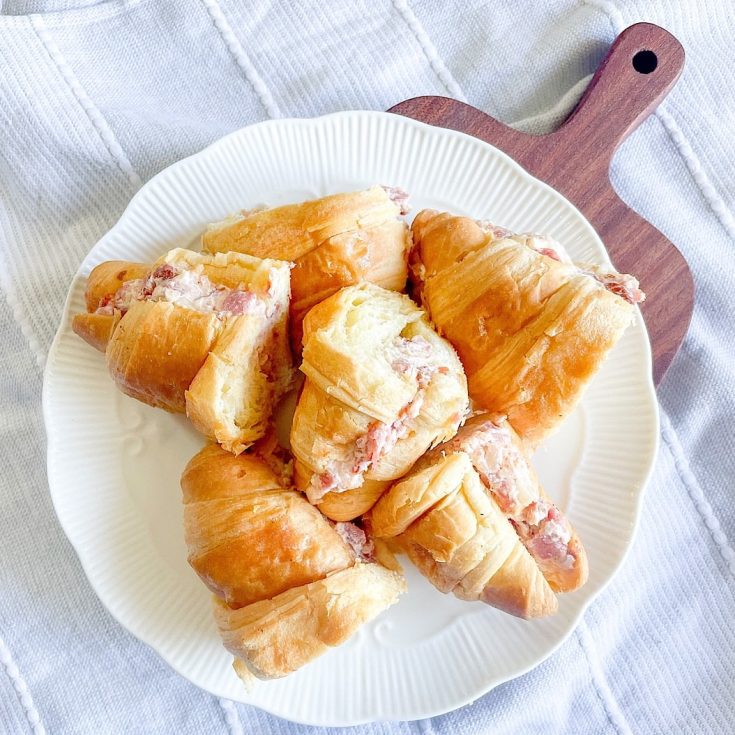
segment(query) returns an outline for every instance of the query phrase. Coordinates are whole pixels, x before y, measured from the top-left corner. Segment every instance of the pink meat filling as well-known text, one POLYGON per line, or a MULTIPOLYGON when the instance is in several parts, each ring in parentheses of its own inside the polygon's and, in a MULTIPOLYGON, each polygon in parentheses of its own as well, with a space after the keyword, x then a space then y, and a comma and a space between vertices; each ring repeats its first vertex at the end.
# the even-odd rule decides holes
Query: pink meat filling
POLYGON ((367 431, 355 441, 352 458, 333 462, 323 471, 313 475, 306 491, 311 503, 318 503, 328 492, 341 492, 359 487, 363 484, 365 473, 383 457, 387 455, 408 432, 421 411, 427 389, 434 374, 448 372, 448 367, 431 365, 427 362, 431 357, 431 344, 419 335, 410 339, 398 337, 394 343, 395 355, 390 364, 397 373, 412 373, 416 379, 417 389, 413 398, 400 412, 396 420, 389 424, 379 421, 372 422, 367 431))
POLYGON ((475 469, 503 512, 507 514, 513 514, 519 510, 518 481, 528 474, 527 462, 513 444, 507 431, 489 420, 468 436, 455 437, 449 445, 456 450, 465 452, 469 457, 475 469))
POLYGON ((424 398, 425 388, 419 387, 413 399, 404 407, 396 420, 390 424, 377 421, 372 423, 365 434, 356 439, 352 458, 346 461, 332 462, 326 470, 318 474, 314 474, 307 489, 307 494, 311 503, 317 503, 329 492, 341 492, 360 487, 364 481, 364 474, 384 456, 393 449, 400 439, 407 434, 413 421, 419 414, 424 398))
POLYGON ((507 431, 489 420, 470 436, 452 440, 456 448, 467 453, 483 483, 514 527, 522 541, 537 561, 543 571, 561 568, 568 569, 574 567, 575 557, 568 546, 572 535, 571 526, 564 516, 552 502, 540 498, 526 505, 521 505, 518 490, 518 482, 531 483, 527 460, 513 443, 507 431))
POLYGON ((409 194, 399 187, 383 186, 382 187, 385 191, 390 199, 400 208, 400 214, 405 215, 410 212, 409 194))
POLYGON ((418 336, 409 339, 404 337, 399 336, 392 346, 392 351, 395 356, 391 359, 391 366, 393 370, 399 373, 406 373, 414 371, 417 375, 426 368, 428 359, 430 359, 432 350, 431 345, 424 337, 418 336))
POLYGON ((544 500, 538 500, 525 508, 519 516, 515 516, 511 520, 521 539, 539 564, 543 571, 561 568, 569 570, 574 567, 575 557, 569 550, 569 544, 572 534, 568 521, 552 503, 544 500))
POLYGON ((551 258, 559 262, 562 262, 559 254, 556 250, 546 247, 548 248, 541 248, 537 251, 541 254, 551 258))
POLYGON ((374 561, 374 542, 368 538, 364 530, 353 523, 349 522, 338 522, 334 524, 335 530, 346 544, 351 548, 355 556, 359 561, 366 562, 370 562, 374 561))
POLYGON ((240 315, 260 310, 265 314, 266 306, 264 299, 252 292, 241 289, 231 289, 214 283, 199 269, 182 269, 170 264, 164 264, 156 267, 147 277, 124 282, 117 292, 102 298, 96 313, 112 315, 116 310, 125 314, 135 301, 165 301, 187 308, 205 313, 213 313, 222 318, 229 315, 240 315))
POLYGON ((572 261, 565 249, 561 244, 552 239, 542 235, 530 234, 520 236, 526 245, 537 251, 537 252, 558 262, 563 263, 571 264, 572 261))
MULTIPOLYGON (((480 220, 476 223, 495 240, 506 238, 512 238, 546 256, 561 263, 574 264, 564 248, 554 240, 545 236, 530 233, 524 234, 515 234, 504 228, 496 226, 486 220, 480 220)), ((606 272, 596 266, 587 266, 582 268, 578 268, 579 272, 592 277, 609 291, 617 295, 632 304, 638 304, 645 300, 645 294, 639 287, 637 279, 632 275, 613 272, 606 272)))
POLYGON ((589 270, 581 270, 581 272, 594 278, 609 291, 617 295, 632 304, 638 304, 645 300, 645 293, 639 288, 639 284, 637 280, 634 276, 627 274, 621 274, 613 272, 604 272, 597 267, 589 270))
POLYGON ((503 227, 494 225, 493 223, 488 220, 476 220, 477 225, 486 233, 491 235, 492 241, 507 238, 513 235, 511 231, 503 227))
MULTIPOLYGON (((586 267, 578 267, 578 272, 592 277, 606 289, 632 304, 636 304, 645 300, 645 295, 639 287, 637 279, 632 275, 613 272, 606 272, 597 266, 588 266, 586 267)), ((559 262, 573 264, 573 262, 561 245, 550 239, 543 236, 529 235, 524 237, 527 244, 538 252, 559 262)))

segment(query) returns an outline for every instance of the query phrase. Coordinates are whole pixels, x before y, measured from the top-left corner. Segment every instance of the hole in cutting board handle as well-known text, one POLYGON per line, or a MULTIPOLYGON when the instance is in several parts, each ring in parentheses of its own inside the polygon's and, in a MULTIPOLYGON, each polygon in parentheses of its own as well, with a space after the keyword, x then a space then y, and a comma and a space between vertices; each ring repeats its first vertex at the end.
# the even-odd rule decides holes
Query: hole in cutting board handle
POLYGON ((642 50, 633 55, 632 62, 634 68, 638 73, 645 74, 652 73, 657 68, 658 60, 656 54, 650 50, 642 50))

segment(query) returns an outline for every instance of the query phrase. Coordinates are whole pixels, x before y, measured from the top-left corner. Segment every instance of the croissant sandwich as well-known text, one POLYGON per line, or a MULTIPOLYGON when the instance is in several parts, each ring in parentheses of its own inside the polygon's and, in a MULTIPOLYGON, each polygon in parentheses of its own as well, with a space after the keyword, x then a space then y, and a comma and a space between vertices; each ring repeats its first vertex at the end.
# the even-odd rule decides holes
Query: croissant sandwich
POLYGON ((252 675, 264 679, 283 677, 348 639, 358 628, 394 603, 405 588, 404 579, 393 563, 389 569, 376 561, 374 545, 360 528, 350 523, 331 523, 299 493, 290 488, 276 457, 268 453, 233 455, 212 444, 197 454, 189 463, 182 476, 185 533, 190 565, 214 594, 214 616, 225 646, 235 657, 235 670, 247 684, 252 675))
POLYGON ((222 222, 211 225, 202 238, 203 250, 210 252, 239 251, 263 258, 276 258, 293 262, 291 317, 292 342, 295 353, 301 350, 302 319, 310 308, 343 287, 365 280, 392 290, 402 291, 406 282, 410 233, 406 224, 397 217, 407 212, 407 195, 399 189, 374 186, 364 191, 331 195, 321 199, 267 209, 244 212, 222 222))
POLYGON ((123 392, 150 405, 186 414, 198 430, 237 454, 264 434, 273 406, 290 385, 292 373, 288 339, 289 263, 273 260, 263 260, 236 253, 205 255, 175 248, 152 265, 112 261, 97 266, 90 274, 86 292, 87 313, 75 315, 72 325, 75 332, 95 348, 106 353, 107 366, 114 381, 123 392))
POLYGON ((407 476, 396 483, 383 495, 370 514, 370 528, 377 537, 394 538, 420 570, 442 592, 452 592, 461 599, 480 600, 520 617, 531 618, 552 614, 558 608, 555 593, 574 590, 586 582, 588 569, 586 555, 577 534, 562 513, 545 495, 527 458, 521 441, 503 416, 485 414, 471 418, 452 440, 435 448, 422 458, 407 476))
POLYGON ((304 322, 303 373, 307 376, 295 411, 290 438, 295 460, 295 485, 330 518, 349 521, 368 510, 392 480, 402 476, 429 447, 454 435, 467 410, 468 400, 464 372, 453 348, 433 331, 423 311, 405 296, 368 283, 343 289, 310 310, 304 322))
POLYGON ((634 317, 635 305, 645 298, 633 276, 615 273, 596 266, 573 263, 560 246, 551 240, 531 235, 517 235, 486 223, 425 209, 416 216, 412 227, 415 245, 410 257, 414 289, 439 331, 455 346, 467 372, 470 395, 476 404, 488 410, 506 414, 513 427, 528 441, 537 442, 552 432, 577 403, 585 387, 634 317))

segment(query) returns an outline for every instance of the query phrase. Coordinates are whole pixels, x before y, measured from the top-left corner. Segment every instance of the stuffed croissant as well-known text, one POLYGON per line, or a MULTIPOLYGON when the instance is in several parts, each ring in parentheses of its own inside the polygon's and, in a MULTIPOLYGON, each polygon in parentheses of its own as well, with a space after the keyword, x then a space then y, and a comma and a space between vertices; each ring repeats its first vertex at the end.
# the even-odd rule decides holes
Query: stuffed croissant
POLYGON ((296 486, 331 519, 350 520, 369 510, 390 482, 403 475, 429 447, 454 435, 468 408, 465 374, 453 348, 433 331, 423 311, 404 295, 369 284, 345 288, 313 308, 305 318, 302 372, 307 376, 293 418, 290 440, 295 459, 296 486))
POLYGON ((95 348, 106 353, 107 365, 113 379, 123 392, 150 405, 186 414, 198 430, 236 454, 265 434, 273 406, 290 385, 292 374, 288 337, 289 263, 237 254, 203 255, 175 248, 152 265, 114 261, 102 263, 90 273, 86 294, 87 313, 75 315, 72 326, 75 332, 95 348))
POLYGON ((373 544, 361 529, 350 523, 332 524, 299 493, 290 488, 276 457, 270 453, 233 455, 212 444, 193 457, 182 475, 185 533, 190 565, 214 594, 214 616, 225 647, 235 656, 234 669, 247 684, 252 675, 264 680, 287 675, 347 639, 360 627, 394 603, 406 587, 402 576, 395 566, 389 569, 376 561, 373 544))
POLYGON ((421 459, 408 475, 393 485, 372 509, 370 520, 371 532, 379 537, 394 538, 419 568, 437 588, 467 600, 480 600, 523 618, 541 617, 557 611, 555 592, 573 591, 586 581, 588 569, 586 555, 577 534, 559 509, 545 496, 518 437, 502 415, 479 415, 469 420, 452 440, 435 448, 421 459))
POLYGON ((301 346, 303 317, 309 309, 341 288, 365 280, 392 290, 402 291, 406 283, 408 250, 410 246, 410 233, 406 224, 397 217, 407 211, 406 194, 399 189, 375 186, 364 191, 336 194, 320 199, 268 209, 244 212, 222 222, 211 225, 202 237, 203 249, 209 252, 239 251, 263 258, 276 258, 293 262, 291 316, 292 344, 295 352, 300 352, 301 346))
POLYGON ((491 411, 506 413, 512 426, 527 440, 537 442, 552 432, 573 408, 593 375, 634 317, 635 304, 645 299, 635 278, 590 265, 574 264, 557 243, 537 236, 517 235, 486 223, 425 209, 417 215, 412 226, 415 245, 410 258, 414 289, 438 329, 456 348, 467 372, 470 395, 477 405, 491 411))

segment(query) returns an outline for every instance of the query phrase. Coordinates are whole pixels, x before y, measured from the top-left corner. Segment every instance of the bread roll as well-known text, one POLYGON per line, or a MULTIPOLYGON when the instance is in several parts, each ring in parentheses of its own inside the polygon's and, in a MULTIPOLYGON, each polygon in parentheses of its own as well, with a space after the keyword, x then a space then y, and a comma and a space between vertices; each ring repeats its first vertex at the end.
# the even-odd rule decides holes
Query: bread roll
POLYGON ((505 416, 494 414, 481 414, 470 418, 450 441, 435 448, 422 459, 421 463, 434 461, 437 457, 457 453, 466 454, 489 494, 515 529, 521 540, 531 554, 554 591, 567 592, 577 589, 586 582, 588 575, 587 556, 578 534, 564 514, 547 496, 529 460, 526 446, 507 421, 505 416))
POLYGON ((410 232, 405 222, 398 219, 398 215, 405 212, 405 194, 399 190, 374 186, 364 191, 337 194, 302 203, 245 212, 213 225, 203 234, 202 245, 206 252, 238 251, 259 257, 293 261, 291 316, 292 343, 295 353, 301 350, 303 318, 309 309, 341 288, 365 280, 392 290, 402 290, 406 284, 408 250, 410 246, 410 232))
POLYGON ((541 617, 556 612, 558 604, 555 595, 539 568, 498 506, 486 493, 479 476, 465 453, 446 454, 436 453, 430 462, 423 462, 406 477, 394 484, 373 508, 370 517, 371 530, 376 536, 395 538, 421 572, 442 592, 452 592, 461 599, 482 601, 511 614, 525 618, 541 617))
POLYGON ((261 444, 257 448, 260 454, 248 453, 235 456, 212 444, 193 457, 182 475, 185 533, 191 566, 214 594, 214 616, 225 645, 236 658, 234 668, 247 685, 252 675, 263 679, 285 676, 348 638, 364 623, 395 602, 406 585, 385 548, 376 553, 364 531, 351 523, 331 523, 301 495, 289 486, 282 461, 261 444), (377 562, 377 557, 393 567, 389 569, 377 562))
POLYGON ((174 412, 186 412, 196 429, 236 454, 265 434, 274 404, 290 386, 292 375, 287 328, 289 289, 289 265, 281 261, 259 259, 237 253, 205 255, 175 248, 151 266, 115 261, 101 264, 90 273, 86 297, 88 312, 74 316, 73 330, 94 347, 106 352, 107 367, 121 391, 150 405, 174 412))
POLYGON ((634 304, 645 298, 632 276, 618 274, 592 265, 572 263, 558 243, 536 236, 520 235, 471 219, 425 209, 416 216, 412 228, 415 244, 410 260, 415 292, 439 330, 456 348, 467 372, 470 396, 479 407, 506 414, 514 429, 527 440, 535 443, 552 433, 578 402, 586 385, 634 317, 634 304))
POLYGON ((325 514, 336 520, 349 520, 367 511, 390 482, 403 475, 429 447, 452 436, 466 413, 468 401, 464 373, 454 350, 433 331, 423 311, 408 298, 369 283, 341 290, 312 309, 304 322, 303 372, 307 377, 296 408, 291 433, 291 446, 295 456, 295 483, 325 514))

